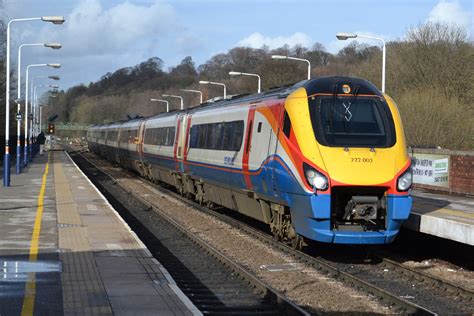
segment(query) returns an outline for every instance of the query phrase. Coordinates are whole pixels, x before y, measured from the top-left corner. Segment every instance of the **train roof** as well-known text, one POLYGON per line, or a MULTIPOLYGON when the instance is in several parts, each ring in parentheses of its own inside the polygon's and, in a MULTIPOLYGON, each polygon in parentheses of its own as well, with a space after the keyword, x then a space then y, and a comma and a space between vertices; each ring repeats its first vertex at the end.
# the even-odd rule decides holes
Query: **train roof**
POLYGON ((361 95, 376 95, 383 98, 383 95, 378 89, 375 85, 368 81, 360 78, 355 77, 341 76, 327 76, 308 81, 304 86, 307 91, 308 96, 312 95, 325 93, 336 94, 345 94, 349 93, 361 95), (345 90, 345 86, 349 86, 349 90, 345 90))
MULTIPOLYGON (((178 115, 182 112, 190 113, 194 113, 198 111, 231 106, 243 103, 257 103, 269 99, 280 98, 285 98, 294 91, 303 86, 307 91, 308 96, 322 93, 335 94, 340 94, 347 93, 347 90, 344 91, 344 86, 349 86, 351 92, 361 95, 375 95, 383 97, 382 93, 370 82, 361 78, 344 76, 327 76, 309 80, 305 80, 285 86, 271 89, 260 93, 235 95, 229 99, 224 99, 214 102, 208 102, 183 110, 177 110, 161 113, 148 117, 140 117, 130 120, 120 121, 108 124, 107 125, 119 124, 120 127, 125 126, 133 126, 135 122, 140 122, 147 119, 163 118, 178 115)), ((92 127, 102 127, 102 125, 92 127)))
POLYGON ((256 103, 267 99, 278 98, 284 98, 292 92, 297 89, 303 86, 308 80, 304 80, 297 83, 286 86, 276 88, 260 93, 248 94, 236 95, 229 99, 223 99, 216 102, 204 103, 194 107, 187 110, 192 113, 198 111, 202 109, 207 109, 220 108, 234 105, 242 103, 256 103))

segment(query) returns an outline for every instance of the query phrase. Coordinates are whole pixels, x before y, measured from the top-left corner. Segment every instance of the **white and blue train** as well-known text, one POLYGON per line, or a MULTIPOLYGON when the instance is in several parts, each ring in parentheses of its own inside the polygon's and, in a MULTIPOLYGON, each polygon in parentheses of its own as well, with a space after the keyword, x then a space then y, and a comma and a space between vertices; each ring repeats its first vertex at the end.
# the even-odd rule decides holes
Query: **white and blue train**
POLYGON ((90 150, 124 167, 135 171, 151 181, 167 183, 200 203, 218 204, 266 223, 277 238, 292 242, 295 247, 301 247, 303 238, 329 243, 380 244, 392 242, 399 231, 402 221, 408 218, 411 207, 411 169, 400 117, 394 101, 367 81, 350 77, 325 77, 302 82, 293 86, 198 106, 190 109, 122 122, 95 126, 88 130, 87 137, 90 150))

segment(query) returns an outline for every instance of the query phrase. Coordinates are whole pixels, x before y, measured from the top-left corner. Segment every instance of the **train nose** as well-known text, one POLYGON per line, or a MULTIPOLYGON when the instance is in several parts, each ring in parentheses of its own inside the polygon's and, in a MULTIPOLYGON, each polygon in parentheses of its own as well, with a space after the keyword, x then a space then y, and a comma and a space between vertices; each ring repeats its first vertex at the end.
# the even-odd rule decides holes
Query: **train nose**
POLYGON ((332 186, 341 184, 348 185, 378 185, 392 180, 396 172, 396 157, 391 149, 355 148, 333 148, 327 147, 321 149, 324 163, 327 171, 331 179, 332 186))

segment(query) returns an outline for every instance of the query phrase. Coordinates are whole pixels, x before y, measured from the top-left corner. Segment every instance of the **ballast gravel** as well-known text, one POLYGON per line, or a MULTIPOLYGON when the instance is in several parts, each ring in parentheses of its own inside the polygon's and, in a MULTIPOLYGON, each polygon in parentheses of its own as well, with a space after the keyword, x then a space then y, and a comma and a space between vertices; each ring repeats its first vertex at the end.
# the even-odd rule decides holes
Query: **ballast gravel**
POLYGON ((137 193, 185 227, 255 275, 263 281, 295 302, 313 313, 332 313, 339 312, 360 314, 373 312, 385 314, 391 314, 395 312, 388 307, 381 305, 379 301, 365 293, 349 287, 338 281, 322 274, 312 267, 296 262, 289 256, 283 252, 276 250, 241 231, 209 215, 203 213, 173 197, 158 190, 138 179, 122 178, 118 181, 130 190, 137 193), (291 270, 268 271, 267 266, 278 266, 291 264, 291 270))

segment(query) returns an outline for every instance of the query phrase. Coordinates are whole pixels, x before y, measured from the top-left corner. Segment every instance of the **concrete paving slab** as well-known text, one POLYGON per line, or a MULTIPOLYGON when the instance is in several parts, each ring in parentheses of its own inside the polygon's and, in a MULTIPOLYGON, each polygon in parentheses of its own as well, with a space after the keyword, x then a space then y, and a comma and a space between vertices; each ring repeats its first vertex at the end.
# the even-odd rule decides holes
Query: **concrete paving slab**
POLYGON ((51 315, 69 314, 92 315, 197 315, 201 314, 174 284, 169 284, 170 280, 142 243, 89 181, 75 165, 65 152, 57 151, 38 158, 20 175, 12 175, 12 187, 0 189, 0 288, 0 315, 26 314, 51 315), (37 256, 31 256, 32 246, 37 250, 37 256), (32 231, 37 231, 37 237, 32 231))
POLYGON ((404 227, 420 232, 455 241, 470 245, 474 245, 474 198, 470 196, 457 196, 433 193, 420 190, 413 190, 412 194, 414 203, 410 217, 404 224, 404 227))

